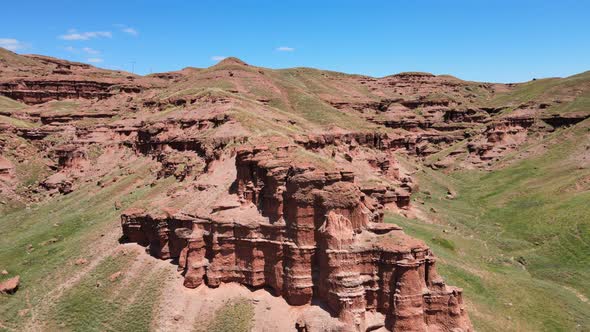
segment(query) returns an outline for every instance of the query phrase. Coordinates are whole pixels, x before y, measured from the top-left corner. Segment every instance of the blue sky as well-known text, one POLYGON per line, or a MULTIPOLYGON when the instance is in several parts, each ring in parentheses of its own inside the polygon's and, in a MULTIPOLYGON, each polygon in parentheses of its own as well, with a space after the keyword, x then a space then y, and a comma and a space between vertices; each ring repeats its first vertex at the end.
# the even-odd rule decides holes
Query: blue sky
POLYGON ((21 1, 3 2, 0 26, 0 45, 22 53, 36 53, 90 63, 107 68, 132 70, 140 74, 176 70, 187 66, 206 67, 213 65, 220 56, 236 56, 253 65, 275 68, 303 66, 370 75, 379 77, 403 71, 425 71, 437 74, 448 74, 471 80, 502 82, 524 81, 539 77, 566 76, 590 69, 590 1, 517 1, 452 0, 358 1, 147 1, 21 1))

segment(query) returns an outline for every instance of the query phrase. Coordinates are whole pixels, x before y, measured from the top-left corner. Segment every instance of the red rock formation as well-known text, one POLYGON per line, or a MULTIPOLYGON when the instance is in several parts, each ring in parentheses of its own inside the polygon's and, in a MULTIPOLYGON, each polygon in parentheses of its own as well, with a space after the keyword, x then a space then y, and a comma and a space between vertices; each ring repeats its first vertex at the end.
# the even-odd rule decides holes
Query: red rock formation
POLYGON ((374 199, 362 193, 354 182, 352 172, 320 170, 313 166, 294 162, 288 146, 272 151, 265 147, 238 150, 236 157, 237 176, 235 190, 242 203, 239 213, 232 212, 231 205, 224 209, 217 209, 206 215, 188 215, 180 213, 155 216, 140 210, 125 211, 122 216, 123 235, 129 240, 148 247, 150 254, 163 259, 178 258, 179 268, 184 271, 186 287, 196 287, 204 283, 215 288, 222 283, 237 282, 253 287, 268 287, 294 305, 310 304, 314 298, 327 304, 330 310, 352 331, 366 331, 366 312, 381 313, 384 318, 380 325, 395 331, 449 331, 454 330, 471 331, 471 326, 463 305, 461 289, 446 286, 436 273, 434 257, 425 244, 404 234, 398 226, 382 223, 381 205, 374 199))
POLYGON ((0 95, 4 95, 10 98, 21 101, 28 104, 38 104, 53 100, 57 100, 78 98, 93 99, 91 98, 104 99, 113 95, 108 89, 114 84, 105 82, 99 82, 78 80, 74 81, 62 80, 16 80, 16 81, 0 83, 0 95))
POLYGON ((549 116, 542 117, 542 120, 550 125, 555 128, 559 127, 566 126, 574 125, 590 117, 590 115, 582 112, 579 113, 554 114, 552 114, 549 116))
POLYGON ((505 117, 507 118, 490 123, 485 130, 481 139, 467 144, 467 150, 481 160, 486 161, 499 157, 523 143, 526 139, 528 129, 535 124, 535 119, 530 117, 505 117))
POLYGON ((58 165, 60 169, 67 168, 75 168, 79 166, 86 158, 86 154, 84 150, 78 149, 78 147, 72 144, 60 146, 55 148, 53 152, 57 160, 58 165))
POLYGON ((0 157, 0 180, 10 180, 14 175, 14 165, 8 160, 1 156, 0 157))
POLYGON ((73 185, 72 180, 68 178, 68 176, 63 173, 55 173, 47 178, 42 183, 41 181, 41 186, 50 191, 56 190, 63 194, 67 194, 73 192, 73 185))
POLYGON ((110 118, 114 117, 117 113, 112 111, 103 111, 83 112, 75 111, 71 112, 63 111, 58 112, 52 112, 39 115, 42 124, 50 124, 67 123, 78 120, 85 119, 101 119, 110 118))
POLYGON ((483 110, 468 108, 470 109, 450 109, 445 111, 444 116, 444 120, 447 122, 469 122, 484 123, 489 120, 489 113, 483 110))
POLYGON ((13 294, 17 291, 20 284, 20 276, 16 276, 11 278, 4 281, 0 282, 0 294, 13 294))
POLYGON ((16 128, 17 135, 29 140, 41 140, 50 135, 55 133, 60 132, 60 128, 48 125, 43 126, 30 128, 26 127, 16 128))
POLYGON ((198 154, 192 151, 173 151, 175 150, 161 153, 157 156, 157 161, 162 164, 162 169, 158 172, 158 177, 162 177, 173 176, 181 181, 192 175, 202 173, 206 163, 200 158, 198 154))

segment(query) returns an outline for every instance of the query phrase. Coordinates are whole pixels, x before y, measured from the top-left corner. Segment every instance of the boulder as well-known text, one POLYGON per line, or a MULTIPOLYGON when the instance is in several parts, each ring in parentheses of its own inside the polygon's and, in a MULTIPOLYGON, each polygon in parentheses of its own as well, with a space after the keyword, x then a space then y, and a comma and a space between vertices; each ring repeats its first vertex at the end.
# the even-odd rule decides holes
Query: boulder
POLYGON ((16 276, 11 278, 4 281, 0 282, 0 293, 5 294, 13 294, 17 291, 20 284, 20 276, 16 276))

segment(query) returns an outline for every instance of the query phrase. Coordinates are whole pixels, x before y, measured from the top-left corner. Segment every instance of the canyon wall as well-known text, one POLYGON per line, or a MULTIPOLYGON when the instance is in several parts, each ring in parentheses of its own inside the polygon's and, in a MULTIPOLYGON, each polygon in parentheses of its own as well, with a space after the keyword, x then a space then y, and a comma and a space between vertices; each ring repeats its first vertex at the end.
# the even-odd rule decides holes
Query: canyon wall
MULTIPOLYGON (((264 287, 283 297, 292 305, 309 305, 314 300, 322 301, 343 324, 342 331, 362 331, 382 327, 395 331, 472 331, 471 325, 464 308, 461 290, 446 285, 436 272, 434 255, 425 244, 404 234, 398 225, 383 223, 382 206, 374 199, 362 193, 354 182, 354 173, 341 170, 325 170, 301 161, 295 162, 291 146, 275 148, 261 147, 239 149, 236 154, 237 177, 231 190, 238 204, 227 204, 205 215, 190 215, 182 213, 155 215, 136 209, 125 211, 121 217, 124 238, 147 247, 150 254, 161 259, 176 259, 184 277, 184 286, 192 288, 205 284, 210 287, 216 287, 223 283, 235 282, 256 288, 264 287), (377 313, 382 319, 377 324, 366 317, 368 313, 377 313)), ((308 330, 304 322, 297 327, 302 331, 308 330)))

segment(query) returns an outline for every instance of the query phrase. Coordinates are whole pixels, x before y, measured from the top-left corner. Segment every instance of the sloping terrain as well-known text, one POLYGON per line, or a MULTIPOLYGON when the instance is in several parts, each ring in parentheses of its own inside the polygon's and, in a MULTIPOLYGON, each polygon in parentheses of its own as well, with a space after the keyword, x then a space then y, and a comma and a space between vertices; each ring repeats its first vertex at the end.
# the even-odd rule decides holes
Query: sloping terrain
POLYGON ((268 329, 339 330, 449 330, 456 329, 486 331, 585 331, 590 325, 589 281, 590 217, 590 73, 564 78, 541 79, 521 84, 478 83, 424 73, 406 73, 376 78, 303 68, 274 70, 252 66, 232 57, 206 69, 191 68, 142 77, 41 56, 22 56, 0 49, 0 272, 0 282, 20 275, 20 287, 13 295, 0 294, 0 330, 186 330, 218 329, 229 324, 228 316, 239 317, 227 330, 268 329), (284 326, 267 318, 274 315, 285 317, 284 326))

